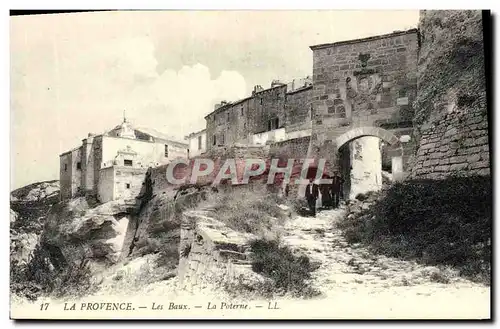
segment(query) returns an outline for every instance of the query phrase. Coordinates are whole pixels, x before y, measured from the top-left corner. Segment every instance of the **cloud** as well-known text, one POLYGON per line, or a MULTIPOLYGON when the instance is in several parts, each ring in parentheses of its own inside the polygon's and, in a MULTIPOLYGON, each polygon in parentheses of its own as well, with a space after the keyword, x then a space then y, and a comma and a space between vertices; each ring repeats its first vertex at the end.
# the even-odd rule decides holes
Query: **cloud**
MULTIPOLYGON (((205 128, 204 116, 212 111, 214 103, 222 99, 235 100, 245 96, 246 84, 242 75, 236 71, 223 71, 217 76, 212 76, 209 68, 201 63, 176 69, 168 69, 159 74, 156 69, 157 63, 154 44, 147 36, 139 37, 118 38, 90 46, 84 49, 77 46, 77 40, 52 40, 51 46, 44 47, 39 57, 47 59, 43 65, 27 56, 12 57, 12 87, 12 141, 14 169, 14 188, 33 181, 58 178, 59 154, 79 145, 88 132, 101 133, 119 123, 125 110, 130 121, 139 125, 153 128, 180 139, 191 131, 205 128), (25 138, 27 133, 36 136, 35 140, 25 138)), ((32 49, 19 49, 19 54, 23 51, 32 51, 32 49)))

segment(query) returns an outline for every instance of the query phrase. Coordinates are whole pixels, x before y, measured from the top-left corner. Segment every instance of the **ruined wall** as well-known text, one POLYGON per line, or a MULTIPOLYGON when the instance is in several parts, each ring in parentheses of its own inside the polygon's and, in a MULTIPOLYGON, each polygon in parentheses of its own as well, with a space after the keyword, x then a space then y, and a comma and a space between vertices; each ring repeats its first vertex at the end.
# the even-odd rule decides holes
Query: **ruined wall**
POLYGON ((189 211, 183 213, 180 236, 178 276, 180 288, 190 291, 195 291, 199 289, 220 289, 242 280, 248 283, 254 280, 262 280, 261 276, 253 272, 251 268, 249 240, 255 238, 252 234, 236 232, 210 216, 210 211, 189 211))
POLYGON ((452 174, 469 174, 490 175, 490 165, 488 127, 488 115, 486 97, 482 16, 480 11, 421 11, 420 19, 421 46, 418 67, 418 95, 414 104, 416 109, 415 124, 417 130, 418 144, 412 176, 422 178, 442 178, 452 174))
POLYGON ((326 158, 335 163, 336 146, 333 140, 341 134, 356 127, 372 126, 390 129, 403 126, 413 118, 412 102, 415 98, 416 90, 417 48, 418 48, 417 31, 414 29, 380 36, 310 47, 313 51, 313 100, 312 155, 326 158))

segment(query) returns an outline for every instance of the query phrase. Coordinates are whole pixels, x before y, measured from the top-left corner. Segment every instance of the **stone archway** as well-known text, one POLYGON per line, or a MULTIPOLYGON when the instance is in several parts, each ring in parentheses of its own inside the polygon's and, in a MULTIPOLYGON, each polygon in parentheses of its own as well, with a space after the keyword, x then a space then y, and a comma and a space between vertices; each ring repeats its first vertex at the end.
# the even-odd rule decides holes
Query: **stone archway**
POLYGON ((342 146, 355 139, 366 136, 372 136, 377 137, 392 146, 398 146, 400 142, 398 137, 391 132, 384 129, 383 128, 366 126, 367 127, 360 127, 352 129, 341 135, 336 138, 335 142, 338 152, 342 146))
POLYGON ((398 137, 391 132, 381 128, 367 126, 354 128, 339 136, 335 140, 337 155, 337 166, 345 180, 345 185, 344 198, 353 199, 357 194, 372 191, 380 190, 382 186, 382 162, 381 141, 387 144, 391 150, 390 154, 393 170, 393 180, 400 180, 403 174, 402 161, 402 148, 398 137))

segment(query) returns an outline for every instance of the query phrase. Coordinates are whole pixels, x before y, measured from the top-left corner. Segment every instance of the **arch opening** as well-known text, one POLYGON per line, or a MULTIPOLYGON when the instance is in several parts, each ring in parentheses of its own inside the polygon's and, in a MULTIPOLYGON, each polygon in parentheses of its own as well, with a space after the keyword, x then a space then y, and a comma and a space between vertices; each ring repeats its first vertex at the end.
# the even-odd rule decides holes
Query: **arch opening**
POLYGON ((344 183, 343 185, 342 196, 345 200, 353 199, 359 194, 364 194, 373 191, 377 191, 381 190, 383 185, 391 181, 400 177, 398 171, 402 171, 402 155, 401 157, 402 149, 398 137, 391 132, 377 127, 360 127, 351 130, 336 138, 337 158, 335 169, 343 179, 344 183))

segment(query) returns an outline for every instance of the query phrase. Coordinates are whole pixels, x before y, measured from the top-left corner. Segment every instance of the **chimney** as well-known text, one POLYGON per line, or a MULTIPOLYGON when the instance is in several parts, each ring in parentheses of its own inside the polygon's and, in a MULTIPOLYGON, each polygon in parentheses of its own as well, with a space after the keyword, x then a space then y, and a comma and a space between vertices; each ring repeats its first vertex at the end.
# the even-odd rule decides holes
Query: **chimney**
POLYGON ((308 76, 304 79, 305 81, 305 86, 309 86, 313 84, 312 79, 310 76, 308 76))
POLYGON ((281 86, 285 84, 283 83, 278 80, 273 80, 271 84, 271 88, 275 87, 276 86, 281 86))
POLYGON ((255 85, 253 91, 252 90, 252 95, 253 95, 258 92, 262 91, 263 89, 261 85, 255 85))
POLYGON ((228 104, 228 102, 224 100, 219 103, 216 103, 214 106, 214 110, 216 110, 221 107, 227 104, 228 104))

